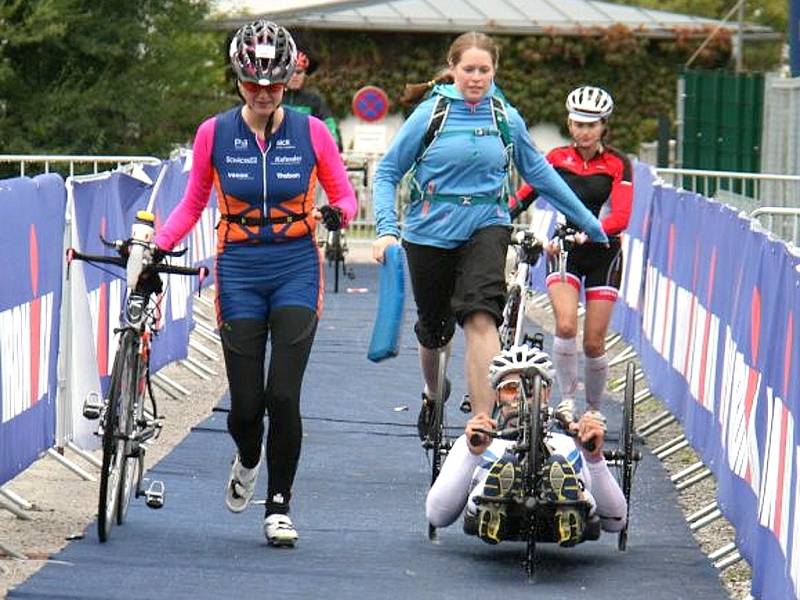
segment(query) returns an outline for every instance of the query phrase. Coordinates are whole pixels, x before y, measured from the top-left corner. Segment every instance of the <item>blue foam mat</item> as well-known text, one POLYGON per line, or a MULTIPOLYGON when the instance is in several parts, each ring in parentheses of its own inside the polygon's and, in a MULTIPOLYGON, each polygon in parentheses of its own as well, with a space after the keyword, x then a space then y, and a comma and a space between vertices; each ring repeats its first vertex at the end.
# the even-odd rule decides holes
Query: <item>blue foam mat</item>
MULTIPOLYGON (((677 507, 677 495, 660 463, 647 453, 634 482, 628 553, 617 552, 615 534, 565 550, 545 543, 537 546, 537 581, 528 585, 520 563, 525 545, 511 542, 492 547, 461 532, 460 522, 441 532, 438 544, 428 541, 423 502, 428 487, 429 465, 414 432, 421 385, 415 348, 402 348, 399 357, 375 365, 366 359, 369 325, 374 312, 376 269, 356 264, 358 286, 370 287, 369 294, 329 294, 303 390, 304 435, 302 456, 295 487, 292 514, 302 538, 294 550, 269 549, 261 533, 262 511, 258 505, 237 516, 224 509, 223 494, 234 445, 225 430, 224 402, 148 474, 167 483, 167 502, 163 510, 150 510, 140 500, 132 503, 125 526, 114 528, 107 544, 98 543, 95 523, 88 527, 83 540, 71 542, 43 569, 8 594, 10 598, 140 599, 145 598, 359 598, 414 599, 521 598, 572 599, 586 595, 598 600, 642 597, 652 600, 722 600, 728 597, 707 558, 699 551, 677 507)), ((456 408, 464 387, 459 376, 463 362, 463 335, 457 332, 451 371, 454 382, 453 400, 448 403, 448 419, 455 428, 466 420, 456 408)), ((607 402, 611 431, 619 425, 619 405, 607 402)), ((403 338, 413 342, 413 301, 403 338)), ((263 499, 266 477, 262 470, 256 496, 263 499)))

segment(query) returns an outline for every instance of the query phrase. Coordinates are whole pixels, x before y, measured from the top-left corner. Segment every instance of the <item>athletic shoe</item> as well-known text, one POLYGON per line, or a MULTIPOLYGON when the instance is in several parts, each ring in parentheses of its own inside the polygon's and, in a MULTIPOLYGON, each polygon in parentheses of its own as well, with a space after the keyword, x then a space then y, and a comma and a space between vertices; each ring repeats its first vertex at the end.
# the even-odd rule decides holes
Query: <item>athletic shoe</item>
POLYGON ((298 534, 289 516, 285 514, 273 513, 265 518, 263 527, 266 538, 270 545, 278 547, 293 547, 298 539, 298 534))
POLYGON ((482 497, 489 499, 496 498, 499 502, 483 501, 478 505, 478 512, 477 516, 478 528, 477 534, 484 541, 491 544, 496 544, 504 539, 507 519, 506 504, 500 500, 506 500, 514 491, 519 490, 519 481, 517 465, 508 457, 504 456, 494 462, 484 483, 482 497))
POLYGON ((556 542, 563 547, 570 547, 579 543, 583 537, 583 519, 579 511, 575 508, 565 508, 561 509, 557 509, 554 516, 555 522, 555 529, 557 537, 556 542))
POLYGON ((571 464, 562 456, 557 454, 549 457, 544 466, 542 481, 542 496, 545 501, 555 503, 574 501, 579 500, 580 492, 580 486, 574 470, 571 464))
MULTIPOLYGON (((421 441, 425 441, 429 436, 430 429, 434 418, 434 400, 428 396, 424 391, 423 393, 421 406, 417 422, 418 436, 421 441)), ((445 394, 444 401, 446 402, 449 397, 451 389, 451 383, 449 378, 445 378, 445 394)))
MULTIPOLYGON (((560 455, 551 455, 545 464, 542 482, 542 496, 545 501, 555 503, 572 502, 580 500, 580 485, 574 470, 570 463, 560 455)), ((559 545, 566 547, 573 546, 581 541, 583 532, 583 519, 580 512, 573 506, 556 508, 554 515, 554 527, 559 545)))
POLYGON ((242 466, 238 453, 237 453, 233 461, 228 482, 226 489, 225 502, 228 509, 233 512, 239 513, 245 510, 253 496, 260 463, 250 470, 242 466))

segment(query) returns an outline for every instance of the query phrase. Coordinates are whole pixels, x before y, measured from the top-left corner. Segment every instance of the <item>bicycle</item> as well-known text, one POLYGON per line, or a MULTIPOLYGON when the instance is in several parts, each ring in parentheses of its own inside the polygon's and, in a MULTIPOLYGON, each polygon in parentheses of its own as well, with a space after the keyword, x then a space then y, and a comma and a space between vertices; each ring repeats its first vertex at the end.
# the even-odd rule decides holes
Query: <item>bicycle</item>
MULTIPOLYGON (((447 347, 438 349, 437 358, 437 382, 436 389, 431 399, 433 403, 432 419, 425 439, 422 443, 423 447, 430 453, 431 477, 430 483, 431 487, 438 477, 443 463, 447 456, 452 445, 452 441, 448 436, 444 409, 448 384, 446 374, 447 358, 447 347)), ((428 538, 433 541, 437 538, 436 528, 428 523, 428 538)))
POLYGON ((93 393, 83 403, 83 416, 90 420, 99 420, 97 434, 102 440, 102 462, 98 503, 98 534, 100 542, 107 542, 114 523, 123 525, 131 498, 144 496, 148 507, 158 509, 165 503, 165 487, 162 481, 150 481, 147 489, 143 489, 145 443, 158 438, 163 425, 163 417, 159 414, 150 379, 149 363, 151 339, 157 332, 156 325, 160 302, 152 298, 161 292, 160 273, 199 276, 202 280, 209 271, 204 267, 197 269, 160 262, 166 256, 181 257, 187 250, 162 253, 155 245, 137 235, 136 227, 152 227, 153 215, 140 210, 131 239, 112 241, 101 238, 103 245, 116 251, 118 256, 83 254, 71 248, 67 250, 68 269, 73 260, 114 265, 125 269, 128 291, 121 327, 113 331, 120 334, 106 399, 102 400, 93 393), (145 409, 145 389, 150 400, 150 411, 145 409))
POLYGON ((531 270, 538 260, 544 249, 544 243, 530 230, 517 231, 512 237, 511 243, 516 249, 516 255, 513 281, 508 290, 506 302, 503 311, 503 321, 499 328, 501 349, 507 349, 514 345, 519 345, 530 342, 530 338, 525 335, 523 329, 525 313, 525 302, 531 293, 530 276, 531 270))
MULTIPOLYGON (((542 499, 541 486, 544 465, 549 453, 546 443, 548 432, 558 421, 555 410, 548 405, 546 398, 551 381, 535 367, 530 367, 521 373, 519 412, 516 425, 499 431, 478 430, 478 433, 494 438, 510 440, 514 442, 509 450, 515 454, 522 478, 521 493, 502 500, 507 506, 509 518, 518 524, 517 535, 506 539, 510 541, 526 541, 523 563, 528 579, 532 582, 535 571, 535 551, 537 543, 551 543, 556 541, 553 518, 556 509, 570 507, 579 511, 585 524, 580 542, 598 540, 600 535, 600 522, 597 516, 589 517, 590 505, 587 500, 565 501, 553 504, 542 499)), ((618 551, 625 551, 627 546, 632 480, 642 453, 634 448, 634 365, 632 361, 627 366, 623 418, 617 449, 603 449, 604 460, 618 468, 618 478, 628 507, 625 526, 618 534, 618 551)), ((475 496, 475 502, 498 502, 496 497, 475 496)), ((541 338, 537 336, 532 344, 541 350, 541 338)), ((477 445, 481 442, 478 435, 471 443, 477 445)))

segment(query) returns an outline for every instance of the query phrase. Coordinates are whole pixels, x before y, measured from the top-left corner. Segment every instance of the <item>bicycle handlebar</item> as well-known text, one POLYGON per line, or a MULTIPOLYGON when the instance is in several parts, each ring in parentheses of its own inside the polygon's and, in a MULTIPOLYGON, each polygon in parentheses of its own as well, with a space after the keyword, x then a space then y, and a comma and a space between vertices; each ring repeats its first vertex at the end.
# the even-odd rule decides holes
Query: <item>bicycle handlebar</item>
MULTIPOLYGON (((199 276, 202 282, 208 275, 209 270, 205 265, 198 268, 167 264, 167 263, 158 262, 149 264, 144 267, 143 272, 171 274, 193 276, 199 276)), ((67 261, 69 265, 74 260, 80 260, 99 263, 110 264, 123 268, 127 267, 127 259, 125 256, 93 255, 81 253, 72 248, 67 249, 67 261)), ((118 252, 122 252, 128 242, 119 240, 112 242, 103 239, 103 243, 109 247, 115 248, 118 252)), ((184 254, 186 250, 175 252, 164 252, 165 255, 172 256, 180 256, 184 254)))

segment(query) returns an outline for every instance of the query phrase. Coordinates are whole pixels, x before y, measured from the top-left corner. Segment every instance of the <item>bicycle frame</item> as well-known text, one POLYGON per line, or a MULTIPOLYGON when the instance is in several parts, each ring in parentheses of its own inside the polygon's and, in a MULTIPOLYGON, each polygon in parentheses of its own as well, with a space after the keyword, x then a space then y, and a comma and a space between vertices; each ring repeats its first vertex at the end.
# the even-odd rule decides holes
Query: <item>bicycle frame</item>
POLYGON ((501 348, 507 349, 514 345, 520 345, 529 341, 524 334, 525 306, 527 298, 531 291, 530 280, 530 272, 533 265, 538 261, 543 249, 543 245, 530 230, 525 230, 516 233, 511 243, 517 247, 517 257, 513 281, 509 287, 507 299, 503 312, 503 322, 499 329, 501 348))

